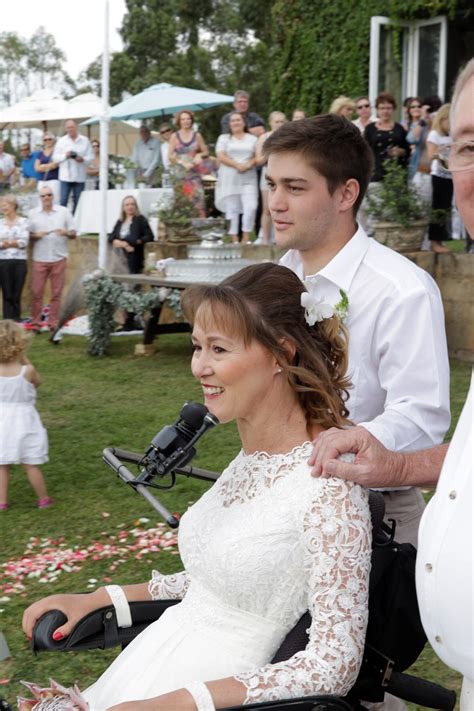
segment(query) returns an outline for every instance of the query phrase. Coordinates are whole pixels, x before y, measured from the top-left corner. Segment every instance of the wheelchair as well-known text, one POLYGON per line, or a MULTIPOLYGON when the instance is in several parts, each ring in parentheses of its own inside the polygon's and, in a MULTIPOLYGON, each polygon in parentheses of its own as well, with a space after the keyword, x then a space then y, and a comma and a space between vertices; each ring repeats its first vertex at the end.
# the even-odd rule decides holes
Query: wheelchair
MULTIPOLYGON (((391 527, 384 522, 385 504, 381 492, 370 492, 369 500, 373 533, 372 566, 369 583, 369 620, 361 670, 353 688, 346 697, 322 695, 278 701, 278 700, 228 707, 225 711, 361 711, 364 702, 382 702, 386 692, 404 700, 441 711, 453 711, 456 700, 456 693, 437 684, 403 673, 420 655, 426 641, 417 606, 414 573, 416 550, 409 544, 397 544, 394 540, 394 522, 391 527), (385 627, 380 614, 384 601, 383 586, 384 574, 396 569, 396 576, 405 575, 410 593, 406 605, 408 614, 385 627)), ((66 621, 64 614, 57 610, 49 611, 37 621, 32 635, 31 646, 33 653, 44 651, 79 651, 91 649, 107 649, 119 645, 123 648, 151 623, 157 620, 168 607, 179 603, 178 599, 130 603, 132 626, 124 628, 118 626, 115 608, 111 605, 93 611, 80 620, 67 638, 56 642, 52 637, 53 632, 66 621)), ((178 475, 214 482, 220 475, 203 469, 186 466, 195 453, 193 446, 202 432, 197 426, 186 434, 184 446, 178 419, 179 446, 170 446, 171 440, 176 439, 176 428, 167 427, 155 437, 146 456, 116 448, 104 449, 104 460, 120 477, 146 498, 171 527, 178 527, 179 521, 149 492, 149 488, 171 488, 150 484, 150 470, 155 475, 158 461, 162 471, 167 468, 174 484, 178 475), (146 466, 136 478, 123 462, 146 466), (163 463, 166 457, 171 461, 166 468, 163 463)), ((285 661, 306 647, 311 619, 307 611, 288 634, 272 659, 273 663, 285 661)), ((399 591, 397 587, 392 593, 395 598, 399 591)))

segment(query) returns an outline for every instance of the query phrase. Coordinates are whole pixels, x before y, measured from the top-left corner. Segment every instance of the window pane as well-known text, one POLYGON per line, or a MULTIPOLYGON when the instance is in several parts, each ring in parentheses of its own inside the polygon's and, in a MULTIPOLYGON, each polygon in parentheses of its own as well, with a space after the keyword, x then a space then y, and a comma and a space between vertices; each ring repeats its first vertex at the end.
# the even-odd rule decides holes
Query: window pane
POLYGON ((390 91, 394 96, 399 107, 402 102, 402 94, 404 90, 404 77, 402 73, 402 67, 406 67, 407 39, 408 34, 406 28, 399 28, 396 34, 390 25, 381 25, 380 30, 379 59, 378 86, 378 92, 385 91, 390 91))
POLYGON ((419 55, 418 59, 419 63, 418 76, 418 93, 421 97, 425 97, 438 94, 439 59, 440 53, 440 46, 441 24, 437 24, 422 26, 419 29, 419 55))

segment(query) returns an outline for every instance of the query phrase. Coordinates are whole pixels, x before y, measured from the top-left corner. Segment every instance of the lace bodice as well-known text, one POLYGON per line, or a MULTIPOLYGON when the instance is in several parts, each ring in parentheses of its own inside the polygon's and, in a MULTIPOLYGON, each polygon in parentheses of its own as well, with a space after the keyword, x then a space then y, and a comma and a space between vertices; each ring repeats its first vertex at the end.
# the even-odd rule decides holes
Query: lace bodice
MULTIPOLYGON (((307 461, 313 445, 309 442, 284 455, 250 454, 240 452, 215 484, 181 519, 179 545, 186 572, 165 577, 154 571, 149 590, 154 598, 193 598, 206 596, 250 621, 251 645, 266 645, 264 660, 269 661, 283 639, 305 611, 310 610, 312 620, 307 648, 284 662, 259 664, 235 676, 247 688, 246 703, 323 693, 346 694, 356 679, 362 658, 368 611, 368 586, 371 550, 371 528, 367 493, 357 485, 335 479, 312 478, 307 461)), ((228 624, 228 638, 242 633, 234 616, 226 614, 220 624, 228 624)), ((258 655, 253 656, 249 647, 249 659, 259 659, 258 655)))

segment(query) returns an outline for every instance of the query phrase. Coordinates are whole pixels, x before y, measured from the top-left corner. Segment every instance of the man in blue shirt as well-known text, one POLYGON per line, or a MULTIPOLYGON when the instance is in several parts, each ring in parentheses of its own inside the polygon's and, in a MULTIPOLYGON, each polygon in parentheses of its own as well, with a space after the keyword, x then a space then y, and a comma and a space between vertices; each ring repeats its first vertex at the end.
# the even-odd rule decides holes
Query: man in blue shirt
POLYGON ((21 165, 21 176, 26 184, 31 184, 32 187, 35 187, 38 180, 41 180, 43 176, 34 169, 35 162, 41 151, 31 151, 28 143, 20 145, 21 165))

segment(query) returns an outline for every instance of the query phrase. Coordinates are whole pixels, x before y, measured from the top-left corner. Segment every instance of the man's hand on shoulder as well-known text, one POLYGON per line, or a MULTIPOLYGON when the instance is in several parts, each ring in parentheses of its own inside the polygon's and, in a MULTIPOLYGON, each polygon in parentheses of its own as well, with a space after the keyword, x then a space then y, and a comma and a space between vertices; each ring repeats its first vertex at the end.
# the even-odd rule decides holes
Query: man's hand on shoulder
POLYGON ((404 455, 387 450, 380 442, 363 427, 358 426, 343 430, 332 428, 320 434, 315 438, 313 452, 308 463, 313 467, 311 472, 313 476, 325 478, 335 477, 354 482, 367 487, 384 487, 403 486, 404 455), (350 463, 336 460, 340 454, 351 453, 355 454, 354 462, 350 463))

